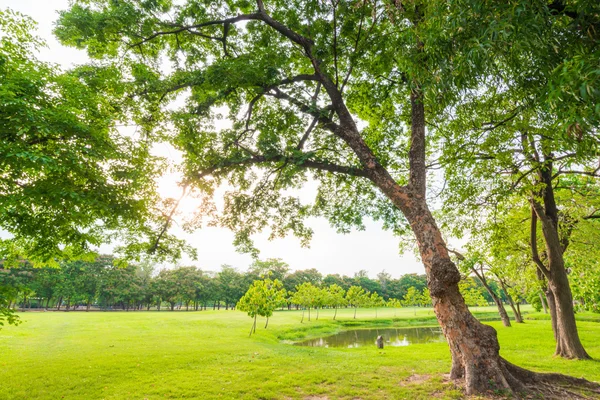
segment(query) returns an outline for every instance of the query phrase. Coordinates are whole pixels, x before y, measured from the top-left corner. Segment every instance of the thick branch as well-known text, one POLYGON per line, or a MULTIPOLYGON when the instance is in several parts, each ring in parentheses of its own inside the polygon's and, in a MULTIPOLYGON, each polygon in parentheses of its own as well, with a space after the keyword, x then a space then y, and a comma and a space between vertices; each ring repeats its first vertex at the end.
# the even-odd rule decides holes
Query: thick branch
POLYGON ((425 123, 423 97, 418 88, 412 91, 411 96, 412 115, 411 128, 411 140, 409 153, 410 181, 411 187, 424 197, 426 190, 426 172, 425 159, 426 155, 425 148, 425 123))
POLYGON ((230 169, 239 166, 257 165, 264 164, 269 164, 277 162, 281 162, 301 168, 306 169, 312 169, 345 174, 357 177, 367 177, 367 172, 362 169, 354 167, 335 164, 327 161, 305 159, 300 156, 291 157, 282 155, 271 156, 256 155, 242 160, 226 160, 214 166, 205 169, 197 173, 197 178, 201 178, 219 173, 225 173, 230 169))

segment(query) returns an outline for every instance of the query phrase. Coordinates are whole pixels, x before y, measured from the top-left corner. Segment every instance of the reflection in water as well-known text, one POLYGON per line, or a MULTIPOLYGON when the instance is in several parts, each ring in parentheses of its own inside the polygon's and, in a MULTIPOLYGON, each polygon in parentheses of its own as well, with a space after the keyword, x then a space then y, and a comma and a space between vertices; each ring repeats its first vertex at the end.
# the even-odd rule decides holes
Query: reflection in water
POLYGON ((302 346, 319 347, 343 347, 352 348, 375 345, 376 337, 382 334, 386 346, 407 346, 411 344, 444 342, 445 340, 439 327, 420 327, 418 328, 399 328, 377 329, 361 329, 341 332, 335 335, 331 336, 317 338, 298 343, 297 344, 302 346))

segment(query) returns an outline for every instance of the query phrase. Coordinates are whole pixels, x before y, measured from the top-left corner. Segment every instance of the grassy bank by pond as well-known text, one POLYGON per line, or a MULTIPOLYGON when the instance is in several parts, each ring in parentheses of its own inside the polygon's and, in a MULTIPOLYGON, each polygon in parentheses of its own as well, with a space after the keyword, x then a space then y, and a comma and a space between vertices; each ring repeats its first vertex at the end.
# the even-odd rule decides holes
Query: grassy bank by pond
MULTIPOLYGON (((450 356, 446 343, 417 344, 405 347, 387 347, 382 351, 373 346, 353 349, 337 348, 319 348, 292 346, 290 342, 356 328, 375 326, 410 326, 436 324, 431 309, 418 309, 416 317, 412 309, 379 310, 377 321, 373 310, 358 310, 358 320, 352 320, 353 310, 338 311, 338 321, 332 321, 333 311, 320 311, 319 320, 300 324, 301 311, 276 312, 265 331, 259 323, 256 334, 248 338, 251 321, 245 314, 235 311, 169 312, 22 313, 23 324, 17 327, 5 327, 0 333, 0 399, 156 399, 160 398, 295 399, 395 399, 463 398, 460 389, 445 381, 443 375, 450 370, 450 356)), ((509 328, 502 327, 500 322, 487 322, 498 330, 502 356, 516 364, 536 371, 559 372, 600 382, 600 361, 569 361, 552 357, 554 346, 550 322, 545 320, 529 320, 509 328)), ((583 343, 593 358, 600 359, 600 324, 583 321, 578 323, 583 343)), ((477 310, 483 318, 493 314, 493 308, 481 308, 477 310)))

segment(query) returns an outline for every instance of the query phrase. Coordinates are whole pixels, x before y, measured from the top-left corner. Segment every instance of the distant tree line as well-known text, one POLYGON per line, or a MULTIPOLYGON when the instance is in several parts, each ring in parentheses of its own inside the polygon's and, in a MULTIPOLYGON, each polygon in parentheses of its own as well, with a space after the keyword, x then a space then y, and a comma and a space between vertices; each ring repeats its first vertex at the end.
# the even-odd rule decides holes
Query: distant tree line
MULTIPOLYGON (((78 261, 63 263, 60 268, 34 268, 26 262, 18 268, 6 268, 0 265, 0 287, 9 308, 39 308, 65 310, 97 308, 127 310, 170 309, 201 310, 209 308, 218 309, 233 309, 254 282, 266 279, 278 280, 286 295, 283 307, 310 310, 325 307, 363 307, 395 300, 407 306, 423 306, 429 303, 427 291, 426 275, 407 274, 395 280, 385 271, 378 274, 376 279, 369 278, 366 271, 362 270, 352 276, 333 274, 324 275, 314 268, 291 272, 289 266, 280 259, 270 259, 263 261, 255 261, 245 273, 224 264, 219 272, 205 271, 193 266, 187 266, 157 271, 155 266, 148 263, 131 264, 123 267, 112 256, 104 255, 93 261, 78 261)), ((469 278, 465 281, 470 291, 466 298, 476 298, 472 305, 479 305, 493 301, 476 280, 469 278)), ((505 299, 504 293, 491 283, 500 297, 505 299)))

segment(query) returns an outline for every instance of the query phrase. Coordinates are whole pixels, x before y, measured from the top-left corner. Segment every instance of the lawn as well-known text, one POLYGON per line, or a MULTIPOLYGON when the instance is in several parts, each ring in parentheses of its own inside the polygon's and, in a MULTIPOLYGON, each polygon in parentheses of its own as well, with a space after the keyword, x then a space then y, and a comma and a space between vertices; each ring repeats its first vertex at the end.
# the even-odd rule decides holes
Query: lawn
MULTIPOLYGON (((431 310, 419 309, 416 317, 412 309, 379 310, 379 319, 374 320, 374 310, 358 310, 358 320, 352 320, 352 309, 338 312, 338 322, 331 321, 332 311, 322 311, 319 320, 300 324, 301 311, 276 312, 266 331, 260 323, 255 335, 248 337, 251 319, 238 311, 166 312, 27 312, 21 314, 23 325, 6 327, 0 331, 0 399, 156 399, 160 398, 299 399, 395 399, 463 398, 461 391, 442 377, 450 368, 450 357, 446 343, 439 343, 386 348, 382 351, 374 347, 349 349, 295 347, 289 342, 323 333, 331 333, 354 326, 387 325, 403 326, 433 323, 431 310)), ((498 322, 486 322, 498 329, 502 355, 513 363, 537 371, 560 372, 600 382, 600 361, 569 361, 552 357, 554 344, 549 320, 536 319, 506 329, 498 322)), ((578 325, 584 345, 593 358, 600 359, 600 323, 581 321, 578 325)), ((492 314, 492 308, 478 310, 484 318, 492 314)))

